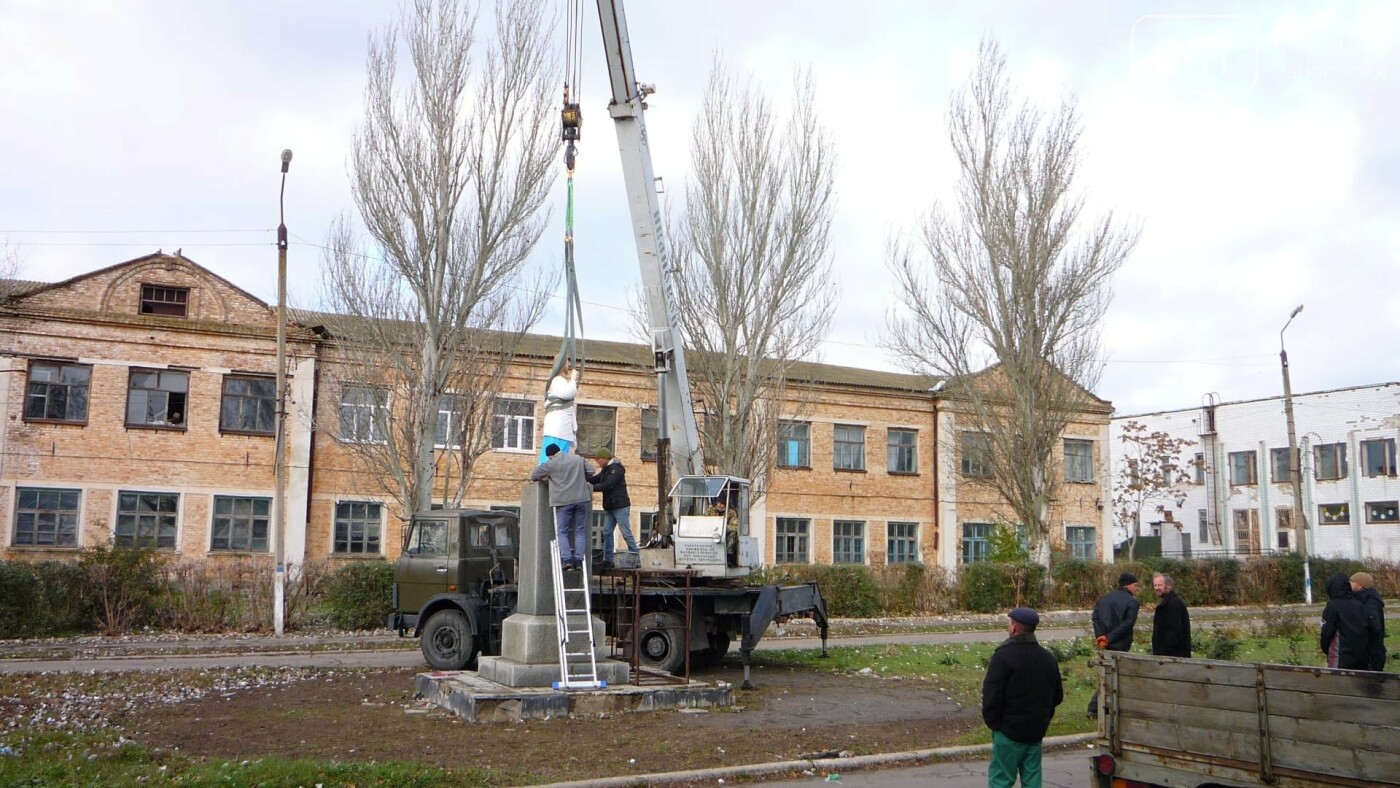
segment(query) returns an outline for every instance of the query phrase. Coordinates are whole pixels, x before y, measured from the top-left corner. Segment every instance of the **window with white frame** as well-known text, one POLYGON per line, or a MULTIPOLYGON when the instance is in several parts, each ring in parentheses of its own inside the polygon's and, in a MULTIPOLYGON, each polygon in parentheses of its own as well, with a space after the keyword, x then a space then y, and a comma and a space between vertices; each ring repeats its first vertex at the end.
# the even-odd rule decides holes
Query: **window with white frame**
POLYGON ((1400 522, 1397 501, 1391 500, 1387 501, 1366 502, 1366 523, 1371 524, 1392 524, 1400 522))
POLYGON ((1205 485, 1205 457, 1204 453, 1195 453, 1193 460, 1193 475, 1194 483, 1198 485, 1205 485))
POLYGON ((533 451, 535 447, 534 437, 535 431, 535 403, 529 400, 502 398, 497 397, 493 406, 492 448, 498 450, 533 451))
POLYGON ((175 548, 177 535, 179 494, 121 491, 118 495, 117 521, 113 539, 114 546, 128 548, 149 547, 164 550, 175 548))
POLYGON ((1397 476, 1396 455, 1396 441, 1392 438, 1364 440, 1360 445, 1363 468, 1365 477, 1393 477, 1397 476))
POLYGON ((974 478, 989 478, 992 474, 990 462, 991 444, 990 436, 985 432, 965 431, 960 434, 961 450, 961 471, 964 476, 974 478))
POLYGON ((1073 439, 1063 439, 1065 482, 1091 483, 1094 481, 1093 441, 1073 439))
POLYGON ((1230 484, 1234 486, 1244 486, 1257 484, 1257 451, 1244 451, 1242 452, 1232 452, 1228 455, 1230 471, 1230 484))
POLYGON ((1209 532, 1208 513, 1206 509, 1198 509, 1198 543, 1202 545, 1211 543, 1209 532))
POLYGON ((210 551, 267 552, 269 548, 270 518, 271 499, 264 497, 215 496, 211 534, 210 551))
POLYGON ((810 520, 803 518, 781 518, 776 518, 775 531, 775 562, 780 564, 787 563, 810 563, 809 545, 810 533, 810 520))
POLYGON ((134 369, 130 373, 127 399, 126 426, 184 428, 186 424, 189 375, 186 371, 134 369))
POLYGON ((1096 528, 1092 526, 1066 526, 1066 546, 1072 559, 1091 561, 1095 560, 1097 556, 1096 528))
POLYGON ((1319 505, 1319 516, 1318 521, 1320 525, 1350 525, 1349 503, 1345 503, 1325 504, 1319 505))
POLYGON ((616 409, 612 407, 592 406, 579 405, 577 409, 577 441, 576 452, 589 457, 597 456, 598 451, 605 448, 615 454, 616 409))
MULTIPOLYGON (((377 502, 355 501, 343 501, 336 504, 333 539, 333 552, 337 554, 361 554, 376 555, 381 552, 382 537, 382 504, 377 502)), ((444 547, 446 543, 445 533, 442 538, 444 547)))
POLYGON ((385 425, 387 414, 387 390, 380 387, 349 385, 342 388, 339 414, 340 440, 347 443, 381 443, 385 441, 385 425))
POLYGON ((26 421, 55 421, 84 424, 87 420, 89 388, 92 367, 86 365, 41 361, 33 361, 29 366, 25 398, 24 417, 26 421))
POLYGON ((919 559, 919 524, 915 522, 888 522, 887 527, 887 543, 886 560, 888 564, 909 563, 917 563, 919 559))
POLYGON ((659 434, 658 411, 654 408, 644 408, 641 412, 641 437, 640 458, 645 461, 656 461, 657 457, 659 434))
POLYGON ((837 470, 865 470, 865 430, 864 426, 848 425, 835 425, 833 429, 833 467, 837 470))
POLYGON ((1270 449, 1270 456, 1272 475, 1272 481, 1277 484, 1287 483, 1291 482, 1291 475, 1289 459, 1289 450, 1285 448, 1270 449))
POLYGON ((1347 448, 1345 443, 1331 443, 1318 445, 1313 448, 1315 478, 1320 481, 1329 480, 1339 480, 1347 477, 1347 448))
POLYGON ((989 553, 989 539, 993 525, 986 523, 962 523, 962 563, 969 564, 987 560, 989 553))
POLYGON ((18 487, 16 491, 15 519, 11 544, 15 546, 48 547, 78 547, 78 524, 81 490, 74 489, 18 487))
POLYGON ((833 522, 833 563, 842 564, 865 564, 865 523, 860 521, 846 521, 838 520, 833 522))
POLYGON ((887 469, 889 473, 908 474, 917 473, 917 431, 912 429, 890 428, 887 432, 887 469))
POLYGON ((438 396, 434 441, 437 448, 460 448, 464 437, 465 423, 464 425, 465 399, 460 394, 448 393, 438 396))
POLYGON ((810 426, 807 422, 789 421, 780 421, 778 425, 778 451, 777 466, 784 468, 810 468, 810 426))

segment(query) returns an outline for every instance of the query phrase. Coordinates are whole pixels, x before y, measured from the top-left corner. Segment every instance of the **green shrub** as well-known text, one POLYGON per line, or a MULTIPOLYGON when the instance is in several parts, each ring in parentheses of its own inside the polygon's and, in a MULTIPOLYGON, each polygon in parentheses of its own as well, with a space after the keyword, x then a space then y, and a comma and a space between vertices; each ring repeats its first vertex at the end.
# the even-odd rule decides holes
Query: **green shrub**
POLYGON ((1027 548, 1023 545, 1019 529, 1013 525, 1005 523, 997 523, 991 530, 988 540, 989 551, 987 558, 989 562, 1001 564, 1023 563, 1028 562, 1030 558, 1027 548))
POLYGON ((1244 642, 1234 630, 1217 625, 1204 632, 1198 629, 1193 638, 1192 647, 1193 655, 1203 658, 1227 661, 1234 660, 1244 642))
POLYGON ((1087 561, 1080 559, 1069 559, 1052 566, 1052 576, 1055 581, 1053 602, 1067 607, 1076 608, 1091 608, 1099 596, 1112 587, 1112 581, 1106 577, 1107 573, 1105 565, 1095 561, 1087 561))
POLYGON ((1200 604, 1213 605, 1230 605, 1238 603, 1241 566, 1239 560, 1223 557, 1213 557, 1196 562, 1196 581, 1201 589, 1202 599, 1200 604))
POLYGON ((334 571, 326 584, 326 600, 331 626, 343 629, 370 629, 383 627, 392 608, 393 565, 385 561, 367 560, 348 562, 334 571))
POLYGON ((828 615, 859 618, 875 616, 881 612, 880 593, 872 579, 870 570, 863 566, 828 566, 823 568, 817 579, 827 606, 828 615))
POLYGON ((1142 588, 1140 599, 1154 603, 1158 600, 1152 588, 1152 575, 1158 573, 1170 576, 1173 581, 1175 590, 1185 603, 1190 606, 1205 604, 1205 592, 1196 573, 1194 562, 1168 557, 1152 557, 1143 559, 1144 573, 1139 576, 1142 588))
POLYGON ((84 588, 91 605, 96 625, 103 634, 114 635, 126 633, 153 620, 158 596, 162 589, 162 557, 151 548, 122 548, 103 545, 82 550, 79 563, 83 576, 84 588))
POLYGON ((962 567, 959 591, 963 609, 974 612, 993 612, 1018 606, 1040 607, 1044 597, 1045 568, 1037 564, 1030 563, 1008 564, 998 564, 990 562, 978 562, 962 567))

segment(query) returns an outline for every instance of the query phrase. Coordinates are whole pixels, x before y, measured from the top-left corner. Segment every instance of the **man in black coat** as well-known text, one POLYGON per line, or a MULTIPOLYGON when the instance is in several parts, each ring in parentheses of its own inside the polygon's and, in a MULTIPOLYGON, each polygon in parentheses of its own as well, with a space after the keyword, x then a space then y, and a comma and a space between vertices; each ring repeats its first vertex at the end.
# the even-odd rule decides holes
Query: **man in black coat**
MULTIPOLYGON (((1091 616, 1093 632, 1098 648, 1119 651, 1130 651, 1139 608, 1139 603, 1136 597, 1140 589, 1139 581, 1132 573, 1124 572, 1119 576, 1117 589, 1102 596, 1096 603, 1091 616)), ((1090 719, 1098 716, 1099 694, 1096 690, 1089 702, 1087 712, 1090 719)))
POLYGON ((1325 584, 1329 600, 1323 611, 1320 646, 1327 659, 1328 667, 1358 670, 1368 670, 1372 639, 1380 637, 1380 623, 1364 604, 1354 598, 1348 577, 1340 572, 1333 575, 1325 584))
POLYGON ((1063 700, 1063 688, 1059 668, 1054 656, 1039 644, 1034 634, 1039 621, 1037 612, 1028 608, 1016 608, 1009 613, 1008 637, 994 652, 989 663, 982 690, 982 713, 986 726, 993 731, 993 749, 988 775, 990 788, 1011 788, 1019 775, 1024 788, 1039 788, 1042 783, 1042 741, 1053 717, 1055 709, 1063 700))
POLYGON ((602 467, 598 473, 587 477, 594 491, 603 493, 603 538, 604 556, 599 568, 612 568, 615 556, 615 527, 620 528, 629 553, 639 557, 639 549, 630 525, 630 502, 625 477, 625 467, 608 449, 603 448, 597 451, 597 459, 602 467))
POLYGON ((1354 598, 1363 604, 1379 623, 1379 637, 1372 639, 1368 656, 1369 671, 1385 671, 1387 655, 1385 644, 1385 619, 1383 599, 1375 589, 1373 576, 1366 572, 1357 572, 1351 576, 1350 583, 1354 598))
POLYGON ((1159 599, 1153 615, 1152 654, 1162 656, 1191 657, 1191 639, 1189 613, 1186 604, 1174 590, 1174 582, 1170 576, 1159 573, 1153 576, 1153 588, 1159 599))

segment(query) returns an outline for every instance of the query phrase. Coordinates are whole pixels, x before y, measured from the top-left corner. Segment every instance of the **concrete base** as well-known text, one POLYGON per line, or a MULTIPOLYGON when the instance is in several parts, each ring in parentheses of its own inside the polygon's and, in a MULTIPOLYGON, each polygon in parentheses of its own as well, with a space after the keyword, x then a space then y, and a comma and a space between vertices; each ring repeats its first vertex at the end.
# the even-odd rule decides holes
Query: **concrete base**
MULTIPOLYGON (((552 688, 553 684, 560 680, 560 667, 557 661, 552 663, 528 663, 501 656, 484 656, 478 658, 478 675, 482 680, 513 689, 536 688, 552 688)), ((598 678, 609 686, 628 683, 630 677, 630 666, 624 662, 608 659, 597 659, 598 678)))
POLYGON ((726 707, 733 704, 732 688, 729 684, 711 685, 695 681, 687 685, 639 686, 623 683, 596 690, 558 691, 541 687, 508 687, 485 679, 472 671, 444 671, 418 674, 415 680, 415 693, 460 718, 472 722, 509 722, 575 715, 596 715, 684 708, 703 709, 726 707))

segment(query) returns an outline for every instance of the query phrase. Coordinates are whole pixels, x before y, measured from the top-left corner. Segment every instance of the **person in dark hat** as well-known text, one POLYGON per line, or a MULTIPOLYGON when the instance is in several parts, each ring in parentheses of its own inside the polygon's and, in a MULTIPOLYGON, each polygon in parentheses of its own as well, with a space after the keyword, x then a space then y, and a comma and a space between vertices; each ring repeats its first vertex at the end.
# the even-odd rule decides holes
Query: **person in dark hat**
MULTIPOLYGON (((1130 651, 1139 608, 1137 597, 1140 587, 1138 579, 1131 572, 1124 572, 1119 576, 1117 589, 1102 596, 1096 603, 1091 616, 1093 632, 1098 648, 1119 651, 1130 651)), ((1098 716, 1098 695, 1096 691, 1089 701, 1087 712, 1092 719, 1098 716)))
POLYGON ((996 648, 990 660, 982 688, 982 713, 985 725, 993 732, 993 748, 988 774, 989 788, 1011 788, 1019 777, 1024 788, 1039 788, 1042 783, 1042 742, 1057 707, 1063 700, 1063 688, 1059 668, 1054 656, 1038 643, 1034 633, 1040 619, 1034 609, 1019 607, 1009 612, 1008 638, 996 648))

